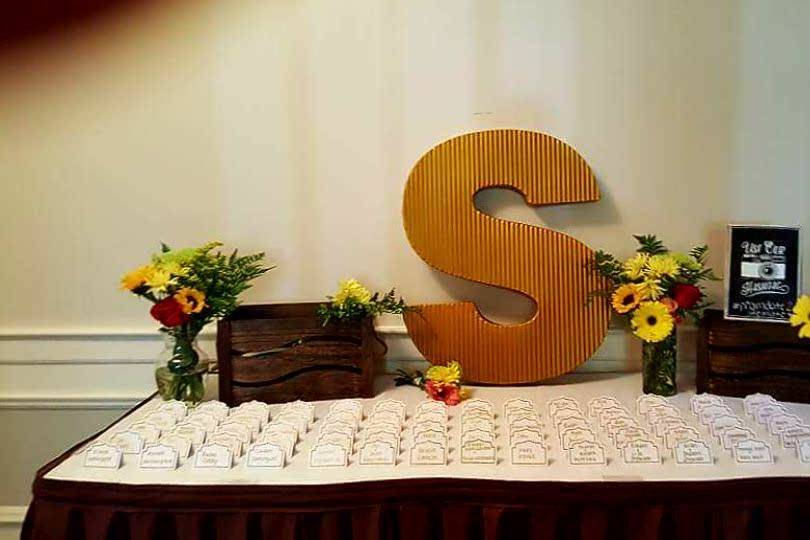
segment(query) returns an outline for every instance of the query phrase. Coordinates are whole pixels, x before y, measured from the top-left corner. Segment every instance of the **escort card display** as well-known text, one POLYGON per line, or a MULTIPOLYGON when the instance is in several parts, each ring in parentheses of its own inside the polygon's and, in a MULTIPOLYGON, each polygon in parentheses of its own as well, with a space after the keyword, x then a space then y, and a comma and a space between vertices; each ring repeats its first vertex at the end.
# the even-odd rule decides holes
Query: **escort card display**
POLYGON ((403 200, 403 223, 410 244, 426 263, 450 275, 519 292, 533 299, 538 310, 530 320, 522 324, 504 325, 484 319, 472 302, 418 306, 404 315, 411 339, 429 362, 440 364, 463 357, 466 380, 498 384, 530 383, 562 374, 589 359, 606 335, 609 315, 606 303, 601 300, 587 301, 589 291, 600 289, 599 277, 586 266, 595 253, 577 239, 550 229, 494 218, 476 209, 473 197, 486 188, 510 188, 519 191, 532 206, 594 202, 601 197, 593 172, 583 158, 570 146, 547 134, 517 130, 491 130, 462 135, 439 144, 420 158, 408 177, 403 200))
POLYGON ((755 321, 787 322, 800 291, 800 251, 799 229, 788 227, 731 225, 729 229, 729 252, 727 256, 725 318, 755 321))
POLYGON ((439 401, 420 401, 410 408, 398 399, 347 399, 330 402, 327 413, 316 419, 314 404, 299 401, 277 406, 272 415, 268 404, 252 401, 231 409, 218 402, 208 402, 188 411, 176 405, 169 410, 160 406, 117 428, 85 447, 82 463, 85 469, 124 470, 132 466, 151 475, 183 468, 203 470, 240 468, 268 475, 302 459, 309 469, 384 467, 392 470, 404 465, 422 471, 454 464, 485 467, 546 467, 555 459, 572 468, 655 467, 667 462, 680 467, 712 467, 720 455, 740 467, 766 466, 775 462, 774 449, 789 453, 800 464, 810 464, 810 427, 790 406, 764 394, 752 394, 732 406, 726 398, 709 394, 692 395, 686 413, 668 398, 645 393, 629 404, 609 395, 595 396, 586 402, 561 394, 539 405, 526 397, 514 397, 498 404, 479 398, 465 400, 459 407, 449 407, 439 401), (153 423, 157 418, 163 429, 153 423))

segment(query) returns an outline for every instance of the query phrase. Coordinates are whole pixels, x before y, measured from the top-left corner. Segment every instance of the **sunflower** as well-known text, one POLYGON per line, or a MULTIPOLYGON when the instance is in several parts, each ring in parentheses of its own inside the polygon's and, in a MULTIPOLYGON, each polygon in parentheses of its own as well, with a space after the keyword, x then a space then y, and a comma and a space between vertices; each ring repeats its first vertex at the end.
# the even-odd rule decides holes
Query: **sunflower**
POLYGON ((341 282, 338 290, 333 297, 333 304, 342 305, 351 299, 356 303, 362 305, 368 305, 371 301, 372 295, 370 291, 356 280, 354 279, 349 279, 341 282))
POLYGON ((145 265, 125 274, 121 279, 121 289, 125 290, 134 291, 143 287, 146 285, 151 276, 154 271, 154 267, 150 265, 145 265))
POLYGON ((647 342, 660 342, 669 336, 672 332, 674 328, 674 320, 672 316, 665 305, 659 302, 643 302, 635 312, 632 318, 631 322, 635 335, 647 342))
POLYGON ((624 270, 622 274, 629 279, 634 280, 642 278, 644 270, 649 259, 649 255, 643 253, 639 253, 631 258, 626 260, 623 265, 624 270))
POLYGON ((680 273, 680 267, 676 258, 668 254, 659 254, 651 256, 647 263, 647 268, 654 277, 661 277, 665 276, 674 277, 680 273))
POLYGON ((634 284, 625 284, 618 288, 612 295, 612 306, 617 313, 624 314, 629 312, 636 308, 639 304, 641 302, 642 296, 638 286, 634 284))
POLYGON ((795 327, 800 327, 799 332, 799 337, 804 338, 810 338, 810 296, 804 295, 796 303, 793 309, 793 313, 790 318, 790 324, 795 327))
POLYGON ((183 312, 187 314, 200 313, 205 306, 205 294, 202 292, 195 289, 184 287, 179 290, 175 293, 174 298, 181 307, 183 312))
POLYGON ((426 378, 434 382, 439 383, 453 385, 458 385, 460 381, 462 373, 460 363, 453 361, 444 366, 436 365, 429 368, 425 374, 426 378))
POLYGON ((657 300, 664 294, 663 288, 661 285, 660 280, 654 279, 647 279, 637 285, 638 288, 644 300, 657 300))

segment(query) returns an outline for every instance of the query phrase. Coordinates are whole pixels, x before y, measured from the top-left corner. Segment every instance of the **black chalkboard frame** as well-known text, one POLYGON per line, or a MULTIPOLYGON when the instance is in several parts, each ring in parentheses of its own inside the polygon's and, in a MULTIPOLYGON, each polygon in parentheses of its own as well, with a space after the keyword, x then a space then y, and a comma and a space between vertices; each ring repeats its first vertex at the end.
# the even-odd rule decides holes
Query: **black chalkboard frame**
MULTIPOLYGON (((801 280, 801 230, 799 226, 731 224, 728 228, 724 286, 724 318, 731 320, 787 324, 790 310, 799 297, 801 280), (735 298, 740 297, 741 282, 741 269, 733 270, 734 264, 741 262, 742 255, 735 253, 735 245, 739 245, 746 235, 759 240, 771 233, 774 237, 781 236, 781 242, 788 241, 785 265, 785 281, 790 291, 783 299, 785 307, 781 317, 766 317, 753 315, 740 310, 733 309, 731 305, 735 298)), ((774 294, 774 301, 778 301, 778 295, 774 294)), ((767 297, 767 292, 761 294, 767 297)))

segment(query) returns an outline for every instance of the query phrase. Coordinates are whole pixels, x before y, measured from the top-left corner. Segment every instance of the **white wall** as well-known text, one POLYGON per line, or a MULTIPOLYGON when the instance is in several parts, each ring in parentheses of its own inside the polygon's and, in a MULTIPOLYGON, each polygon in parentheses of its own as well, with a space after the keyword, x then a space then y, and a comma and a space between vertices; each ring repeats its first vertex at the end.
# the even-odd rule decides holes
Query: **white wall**
MULTIPOLYGON (((545 131, 572 143, 595 169, 604 197, 596 204, 534 210, 509 191, 483 194, 477 204, 493 214, 568 231, 593 246, 629 254, 632 233, 655 232, 677 249, 708 241, 720 268, 728 222, 774 222, 810 226, 810 37, 810 4, 804 1, 523 1, 399 0, 175 2, 134 7, 63 34, 0 53, 0 234, 1 332, 0 399, 24 409, 25 403, 131 400, 148 390, 152 343, 127 362, 121 344, 155 328, 143 304, 115 290, 120 273, 144 260, 160 240, 181 246, 216 238, 246 250, 264 250, 278 267, 247 296, 248 301, 316 300, 333 289, 338 279, 353 275, 380 289, 396 285, 412 303, 474 296, 488 314, 504 320, 525 316, 527 307, 519 297, 441 275, 428 268, 407 245, 400 218, 401 194, 409 168, 430 146, 462 132, 503 126, 545 131), (91 345, 69 348, 76 333, 89 333, 91 345), (101 362, 71 364, 89 355, 101 362), (67 357, 66 364, 46 363, 54 357, 67 357)), ((0 504, 24 504, 26 486, 14 485, 0 504)), ((804 267, 810 269, 810 229, 804 236, 804 267)))

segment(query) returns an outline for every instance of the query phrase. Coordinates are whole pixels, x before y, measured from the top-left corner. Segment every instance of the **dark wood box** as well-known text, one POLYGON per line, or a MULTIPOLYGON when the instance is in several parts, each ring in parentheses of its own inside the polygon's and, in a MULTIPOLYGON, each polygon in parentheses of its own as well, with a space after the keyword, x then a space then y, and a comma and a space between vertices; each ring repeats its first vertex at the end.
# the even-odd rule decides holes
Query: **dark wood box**
POLYGON ((810 340, 801 340, 798 336, 798 329, 787 324, 765 323, 725 320, 721 310, 706 310, 706 315, 701 323, 698 343, 696 388, 698 392, 708 392, 716 394, 741 397, 756 392, 768 393, 779 400, 810 403, 810 340))
POLYGON ((285 402, 300 399, 309 401, 353 397, 371 397, 375 361, 385 355, 385 345, 375 333, 372 321, 368 319, 355 323, 323 325, 316 312, 319 303, 241 305, 230 317, 218 322, 217 353, 219 368, 219 398, 231 406, 254 399, 267 402, 285 402))

